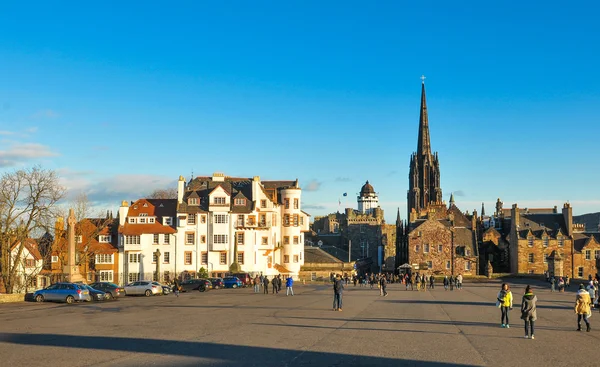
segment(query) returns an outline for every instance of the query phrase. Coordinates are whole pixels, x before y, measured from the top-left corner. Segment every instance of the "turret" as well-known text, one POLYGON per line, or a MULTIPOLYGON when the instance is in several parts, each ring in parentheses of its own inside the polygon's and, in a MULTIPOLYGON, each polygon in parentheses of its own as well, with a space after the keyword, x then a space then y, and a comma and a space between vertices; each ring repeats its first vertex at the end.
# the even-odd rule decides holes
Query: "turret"
POLYGON ((183 176, 179 176, 178 185, 177 195, 178 203, 181 204, 183 200, 185 185, 185 180, 183 176))
POLYGON ((124 202, 123 200, 119 209, 118 215, 119 219, 119 224, 120 226, 124 225, 128 214, 129 206, 128 202, 125 199, 124 202))

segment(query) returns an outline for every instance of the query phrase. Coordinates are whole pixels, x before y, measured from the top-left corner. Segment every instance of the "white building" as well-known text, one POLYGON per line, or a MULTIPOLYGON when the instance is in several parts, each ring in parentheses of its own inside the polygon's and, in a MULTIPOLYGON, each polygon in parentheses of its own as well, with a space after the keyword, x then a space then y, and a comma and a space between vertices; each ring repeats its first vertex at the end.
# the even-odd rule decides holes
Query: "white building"
POLYGON ((260 177, 248 178, 234 178, 215 173, 212 177, 197 177, 186 183, 183 177, 178 178, 178 199, 141 199, 129 205, 125 200, 119 210, 119 251, 121 260, 119 274, 123 284, 140 279, 156 279, 167 281, 179 277, 193 276, 203 267, 213 276, 226 276, 232 263, 237 262, 245 273, 271 275, 279 274, 297 276, 304 261, 304 232, 309 231, 309 215, 301 210, 301 190, 297 181, 260 181, 260 177), (157 260, 160 274, 156 275, 157 260))
POLYGON ((173 279, 176 274, 181 271, 177 266, 177 240, 175 227, 176 199, 140 199, 130 205, 124 200, 119 209, 119 220, 118 243, 120 259, 119 280, 123 284, 143 279, 148 280, 155 279, 165 281, 173 279), (160 269, 157 277, 156 271, 158 260, 160 269), (157 249, 161 256, 156 257, 157 249))
POLYGON ((304 261, 304 232, 309 231, 309 215, 301 210, 301 190, 297 181, 261 181, 259 177, 249 178, 235 178, 216 173, 211 177, 196 177, 186 184, 182 176, 178 182, 177 232, 179 248, 178 260, 182 261, 184 270, 196 271, 203 266, 211 275, 222 276, 227 273, 231 264, 237 262, 245 273, 269 275, 290 274, 296 278, 304 261))
POLYGON ((372 214, 374 209, 379 207, 379 202, 378 197, 372 185, 370 185, 368 179, 361 189, 360 194, 357 198, 358 206, 358 211, 363 214, 372 214))
POLYGON ((16 266, 16 272, 14 292, 19 293, 29 292, 34 290, 43 288, 49 285, 49 278, 41 274, 43 267, 43 258, 37 247, 37 242, 32 239, 27 239, 21 247, 21 242, 14 244, 11 249, 11 254, 12 266, 16 266))

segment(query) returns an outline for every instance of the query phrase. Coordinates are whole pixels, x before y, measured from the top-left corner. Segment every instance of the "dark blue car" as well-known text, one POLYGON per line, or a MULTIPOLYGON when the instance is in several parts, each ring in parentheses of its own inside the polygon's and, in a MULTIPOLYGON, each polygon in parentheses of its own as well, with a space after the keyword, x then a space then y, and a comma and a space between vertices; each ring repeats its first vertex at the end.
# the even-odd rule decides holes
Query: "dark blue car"
POLYGON ((223 279, 223 283, 225 288, 241 288, 243 285, 243 283, 239 278, 235 277, 226 277, 224 278, 223 279))

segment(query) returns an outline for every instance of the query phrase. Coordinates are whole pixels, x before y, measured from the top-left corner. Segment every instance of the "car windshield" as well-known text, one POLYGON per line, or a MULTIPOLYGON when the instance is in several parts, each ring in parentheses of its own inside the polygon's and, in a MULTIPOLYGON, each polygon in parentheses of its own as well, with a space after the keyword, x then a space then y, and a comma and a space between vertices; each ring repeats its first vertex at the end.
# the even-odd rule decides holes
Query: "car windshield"
POLYGON ((113 288, 118 288, 119 286, 113 283, 105 283, 105 285, 106 285, 113 288))

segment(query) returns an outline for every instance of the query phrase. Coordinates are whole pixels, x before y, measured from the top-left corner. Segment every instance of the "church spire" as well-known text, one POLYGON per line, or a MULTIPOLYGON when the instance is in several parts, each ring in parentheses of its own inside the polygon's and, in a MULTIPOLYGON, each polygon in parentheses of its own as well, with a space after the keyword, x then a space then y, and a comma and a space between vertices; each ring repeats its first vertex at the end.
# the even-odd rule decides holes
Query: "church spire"
POLYGON ((483 201, 482 204, 481 215, 482 217, 485 216, 485 209, 483 201))
POLYGON ((401 223, 400 211, 398 207, 397 216, 396 224, 398 227, 402 224, 401 223))
POLYGON ((432 154, 431 153, 430 136, 429 132, 428 119, 428 115, 426 101, 425 85, 424 84, 425 77, 422 75, 422 85, 421 104, 420 111, 419 132, 417 153, 419 156, 432 154))
POLYGON ((455 200, 452 192, 451 195, 449 205, 450 209, 454 204, 455 206, 455 200))

